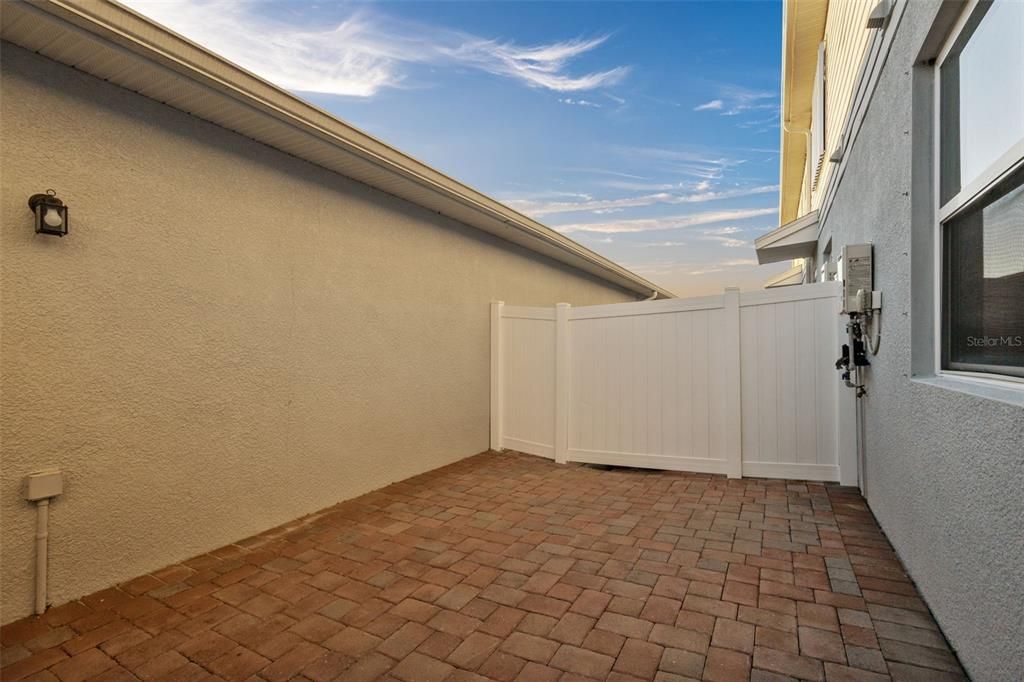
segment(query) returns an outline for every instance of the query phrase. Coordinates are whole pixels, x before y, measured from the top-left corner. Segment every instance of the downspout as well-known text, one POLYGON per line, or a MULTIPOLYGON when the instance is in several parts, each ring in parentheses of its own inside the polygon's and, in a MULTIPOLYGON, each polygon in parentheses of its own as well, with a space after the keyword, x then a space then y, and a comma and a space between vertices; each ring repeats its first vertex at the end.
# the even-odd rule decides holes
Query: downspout
POLYGON ((652 291, 652 294, 648 297, 643 300, 648 301, 656 300, 658 296, 658 292, 656 291, 652 291))
MULTIPOLYGON (((810 127, 799 129, 795 129, 790 127, 788 118, 784 110, 782 120, 782 127, 784 132, 788 134, 802 134, 805 138, 805 169, 804 173, 805 179, 804 183, 807 189, 809 203, 811 199, 810 173, 808 166, 810 157, 811 133, 810 127)), ((791 81, 793 64, 793 41, 789 41, 786 46, 786 66, 787 72, 785 75, 787 81, 791 81)), ((793 0, 794 11, 798 0, 793 0)))
POLYGON ((809 202, 811 201, 811 174, 809 171, 809 167, 811 136, 811 132, 810 128, 799 128, 795 129, 790 127, 787 121, 783 121, 783 130, 788 134, 802 134, 805 138, 805 156, 804 183, 806 189, 809 202))

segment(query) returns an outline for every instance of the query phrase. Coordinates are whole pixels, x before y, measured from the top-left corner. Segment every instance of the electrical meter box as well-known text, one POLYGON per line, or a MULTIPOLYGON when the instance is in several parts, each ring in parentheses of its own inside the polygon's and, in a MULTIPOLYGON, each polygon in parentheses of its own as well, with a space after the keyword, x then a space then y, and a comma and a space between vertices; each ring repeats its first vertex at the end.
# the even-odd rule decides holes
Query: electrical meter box
POLYGON ((873 289, 873 264, 872 243, 846 245, 842 247, 839 262, 839 266, 843 292, 842 307, 842 314, 863 313, 871 304, 871 293, 873 289))

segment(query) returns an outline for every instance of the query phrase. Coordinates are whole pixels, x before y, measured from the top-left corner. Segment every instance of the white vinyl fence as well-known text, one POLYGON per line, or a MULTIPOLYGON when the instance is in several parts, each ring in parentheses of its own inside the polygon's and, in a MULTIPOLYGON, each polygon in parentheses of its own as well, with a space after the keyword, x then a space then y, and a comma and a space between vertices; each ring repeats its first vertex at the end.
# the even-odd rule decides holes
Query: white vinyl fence
POLYGON ((833 366, 841 345, 838 283, 828 283, 750 292, 727 289, 724 295, 571 308, 567 303, 548 309, 492 303, 491 445, 495 449, 513 449, 565 462, 569 461, 763 477, 835 481, 856 486, 853 392, 843 386, 833 366))

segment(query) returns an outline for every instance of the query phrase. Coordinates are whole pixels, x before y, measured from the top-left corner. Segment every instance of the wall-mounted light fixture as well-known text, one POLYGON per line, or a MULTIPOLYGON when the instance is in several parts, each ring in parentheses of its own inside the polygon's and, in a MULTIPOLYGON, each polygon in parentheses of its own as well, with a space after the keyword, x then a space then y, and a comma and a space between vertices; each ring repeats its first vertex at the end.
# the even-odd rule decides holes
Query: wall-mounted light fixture
POLYGON ((46 193, 34 194, 28 199, 28 204, 35 217, 35 233, 54 235, 62 237, 68 233, 68 208, 56 195, 55 189, 48 189, 46 193))

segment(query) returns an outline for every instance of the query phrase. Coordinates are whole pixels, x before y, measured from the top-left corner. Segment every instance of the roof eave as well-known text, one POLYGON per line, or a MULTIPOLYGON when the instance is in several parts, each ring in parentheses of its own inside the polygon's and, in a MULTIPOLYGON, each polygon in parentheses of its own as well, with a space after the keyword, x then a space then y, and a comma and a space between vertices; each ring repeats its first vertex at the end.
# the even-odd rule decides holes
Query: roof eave
POLYGON ((816 251, 819 220, 818 211, 813 211, 805 215, 755 239, 754 245, 759 264, 765 264, 801 258, 813 257, 816 251))
POLYGON ((804 270, 803 265, 796 265, 766 281, 763 286, 765 288, 776 288, 799 285, 804 283, 804 270))

